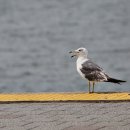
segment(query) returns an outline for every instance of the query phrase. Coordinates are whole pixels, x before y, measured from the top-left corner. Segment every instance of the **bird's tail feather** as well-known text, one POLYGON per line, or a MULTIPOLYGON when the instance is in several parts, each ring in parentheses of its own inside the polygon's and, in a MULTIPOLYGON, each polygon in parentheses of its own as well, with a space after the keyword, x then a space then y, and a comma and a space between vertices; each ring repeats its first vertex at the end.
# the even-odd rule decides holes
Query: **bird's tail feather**
POLYGON ((112 78, 107 78, 109 79, 105 82, 110 82, 120 84, 124 82, 127 82, 125 81, 112 78))

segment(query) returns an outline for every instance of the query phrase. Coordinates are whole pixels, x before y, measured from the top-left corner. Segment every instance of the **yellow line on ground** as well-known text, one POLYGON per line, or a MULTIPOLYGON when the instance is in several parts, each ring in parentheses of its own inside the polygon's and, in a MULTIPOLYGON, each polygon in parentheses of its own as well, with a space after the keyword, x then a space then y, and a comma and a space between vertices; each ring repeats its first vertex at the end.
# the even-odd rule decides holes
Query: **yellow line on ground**
POLYGON ((113 101, 117 101, 121 100, 121 101, 125 100, 129 100, 130 102, 130 93, 124 93, 126 92, 118 93, 92 93, 90 94, 86 93, 82 93, 78 92, 80 93, 24 93, 8 94, 0 94, 0 102, 13 101, 15 102, 20 101, 109 101, 109 100, 113 101))

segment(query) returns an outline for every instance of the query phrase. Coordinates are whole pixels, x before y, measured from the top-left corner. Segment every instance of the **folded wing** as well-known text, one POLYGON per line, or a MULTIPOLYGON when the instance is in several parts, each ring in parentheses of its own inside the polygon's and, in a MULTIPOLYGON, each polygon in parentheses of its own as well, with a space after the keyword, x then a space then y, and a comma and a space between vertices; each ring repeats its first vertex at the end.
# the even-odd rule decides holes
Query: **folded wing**
POLYGON ((100 81, 98 82, 103 81, 107 81, 107 77, 108 77, 103 71, 103 69, 96 64, 94 63, 90 60, 87 61, 82 64, 82 68, 80 69, 81 71, 85 76, 85 78, 86 78, 90 81, 100 81))

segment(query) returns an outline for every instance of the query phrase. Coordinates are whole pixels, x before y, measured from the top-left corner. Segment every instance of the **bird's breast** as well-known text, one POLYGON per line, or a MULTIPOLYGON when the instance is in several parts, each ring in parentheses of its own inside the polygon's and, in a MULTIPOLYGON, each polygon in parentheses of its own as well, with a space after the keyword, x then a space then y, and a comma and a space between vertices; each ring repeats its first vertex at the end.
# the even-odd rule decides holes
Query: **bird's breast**
POLYGON ((80 77, 85 78, 85 75, 81 72, 82 66, 82 64, 81 63, 77 63, 77 72, 82 76, 80 77))

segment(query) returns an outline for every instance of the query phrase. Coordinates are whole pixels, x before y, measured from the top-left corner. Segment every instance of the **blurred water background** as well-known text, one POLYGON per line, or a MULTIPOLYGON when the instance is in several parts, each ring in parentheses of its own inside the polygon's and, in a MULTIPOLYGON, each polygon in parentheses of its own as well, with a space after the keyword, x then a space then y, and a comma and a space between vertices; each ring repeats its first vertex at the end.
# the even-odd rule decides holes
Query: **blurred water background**
POLYGON ((121 85, 117 85, 109 83, 101 83, 96 86, 96 91, 130 91, 130 0, 0 0, 0 93, 13 92, 58 92, 71 91, 69 92, 78 91, 87 91, 87 82, 80 77, 76 70, 75 63, 76 59, 71 59, 68 52, 79 47, 85 47, 88 49, 90 58, 99 65, 111 76, 120 79, 127 80, 127 83, 121 85))

